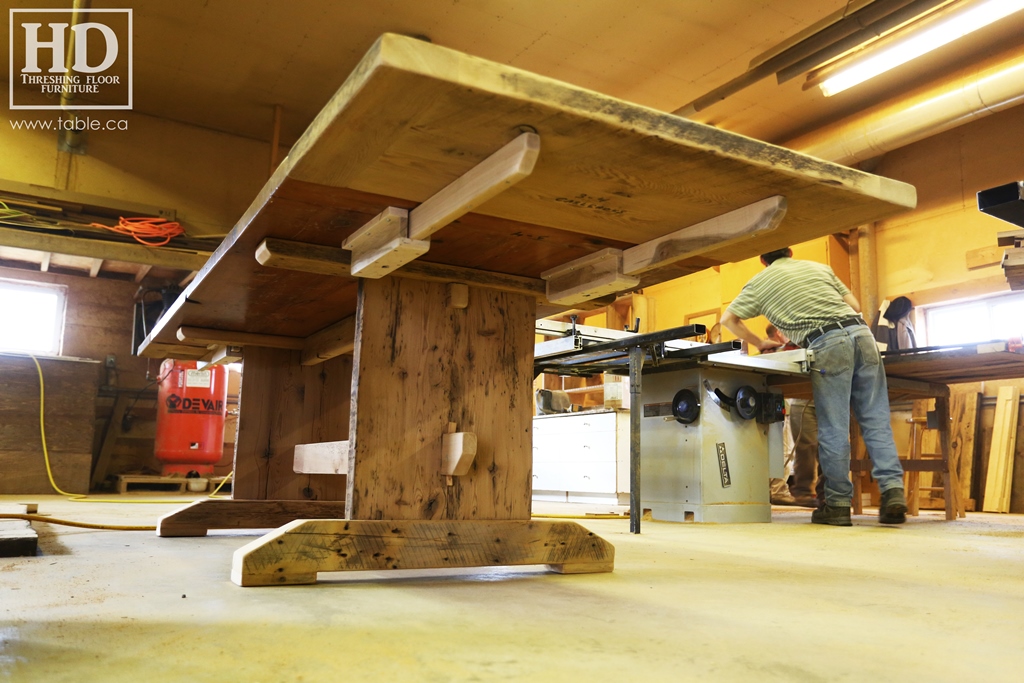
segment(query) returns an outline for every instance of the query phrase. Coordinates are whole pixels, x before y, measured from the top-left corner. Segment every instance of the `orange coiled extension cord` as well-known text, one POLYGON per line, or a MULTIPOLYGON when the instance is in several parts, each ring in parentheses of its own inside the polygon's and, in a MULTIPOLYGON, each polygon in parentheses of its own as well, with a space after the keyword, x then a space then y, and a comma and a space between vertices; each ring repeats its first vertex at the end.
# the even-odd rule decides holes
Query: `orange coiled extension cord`
POLYGON ((185 234, 184 230, 179 223, 160 218, 148 217, 121 217, 117 226, 109 226, 96 223, 90 224, 94 227, 102 228, 131 237, 143 245, 156 247, 166 245, 174 237, 185 234))

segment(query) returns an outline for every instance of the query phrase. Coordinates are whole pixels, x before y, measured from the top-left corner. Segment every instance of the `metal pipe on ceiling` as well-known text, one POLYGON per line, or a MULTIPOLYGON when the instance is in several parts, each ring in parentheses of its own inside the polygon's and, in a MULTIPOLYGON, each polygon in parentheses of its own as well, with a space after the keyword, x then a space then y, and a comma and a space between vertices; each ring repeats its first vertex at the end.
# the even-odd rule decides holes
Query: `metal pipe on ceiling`
POLYGON ((961 70, 937 85, 930 85, 863 111, 856 115, 786 142, 782 146, 827 160, 848 165, 876 157, 884 153, 954 128, 1024 102, 1024 48, 1019 47, 994 58, 961 70))
MULTIPOLYGON (((865 7, 842 18, 789 48, 751 68, 743 74, 672 112, 674 115, 688 116, 700 111, 753 84, 855 33, 897 11, 920 0, 876 0, 865 7)), ((945 0, 930 0, 934 3, 945 0)))
MULTIPOLYGON (((77 129, 75 123, 78 117, 77 113, 74 109, 74 101, 77 95, 68 88, 69 81, 65 80, 60 97, 60 106, 63 113, 70 125, 61 129, 58 134, 58 150, 82 153, 84 149, 85 133, 77 129)), ((70 27, 73 28, 84 22, 85 17, 90 9, 91 0, 74 0, 72 7, 72 15, 70 27)), ((71 74, 75 51, 76 32, 72 29, 69 34, 65 58, 65 75, 71 74)))
POLYGON ((777 82, 781 84, 799 76, 857 47, 941 6, 949 4, 955 0, 917 0, 868 25, 846 37, 788 66, 777 71, 777 82))

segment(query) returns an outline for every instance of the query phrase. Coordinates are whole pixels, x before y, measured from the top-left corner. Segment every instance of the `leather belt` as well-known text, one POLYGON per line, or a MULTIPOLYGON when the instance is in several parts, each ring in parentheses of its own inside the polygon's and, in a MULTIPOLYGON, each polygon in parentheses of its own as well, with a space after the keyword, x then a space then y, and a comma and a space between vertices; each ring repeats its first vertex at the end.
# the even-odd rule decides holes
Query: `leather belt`
POLYGON ((815 340, 827 332, 865 323, 861 316, 854 316, 842 320, 826 324, 808 333, 804 339, 803 346, 806 348, 815 340))

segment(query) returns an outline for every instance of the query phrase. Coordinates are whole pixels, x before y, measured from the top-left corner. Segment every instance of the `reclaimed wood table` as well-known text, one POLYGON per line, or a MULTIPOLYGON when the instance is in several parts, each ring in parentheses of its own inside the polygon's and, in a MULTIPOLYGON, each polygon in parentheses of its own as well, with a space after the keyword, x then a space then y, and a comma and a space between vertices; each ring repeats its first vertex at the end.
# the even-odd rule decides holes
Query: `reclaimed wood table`
POLYGON ((617 294, 882 218, 915 206, 915 188, 412 38, 385 33, 376 43, 306 131, 220 247, 147 338, 141 355, 219 362, 244 357, 233 500, 202 502, 161 520, 161 535, 204 534, 208 528, 289 524, 236 552, 232 576, 241 586, 314 582, 317 571, 522 564, 544 564, 564 572, 611 571, 613 546, 572 522, 531 520, 533 330, 535 318, 561 310, 603 305, 617 294))

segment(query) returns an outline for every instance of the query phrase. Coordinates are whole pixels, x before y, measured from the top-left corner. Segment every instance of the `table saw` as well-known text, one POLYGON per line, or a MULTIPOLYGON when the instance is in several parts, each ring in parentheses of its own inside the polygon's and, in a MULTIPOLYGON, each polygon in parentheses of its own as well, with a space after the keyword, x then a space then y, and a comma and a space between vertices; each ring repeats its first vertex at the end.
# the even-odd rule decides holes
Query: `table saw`
POLYGON ((737 348, 738 342, 707 344, 685 339, 703 333, 703 326, 688 326, 646 335, 539 320, 535 332, 559 337, 535 345, 535 371, 580 377, 602 373, 631 375, 631 470, 631 518, 636 532, 643 511, 658 520, 705 522, 770 522, 769 477, 782 477, 784 405, 781 391, 768 389, 769 376, 806 377, 813 352, 801 349, 748 357, 737 348), (633 348, 642 349, 642 354, 630 354, 633 348))

